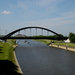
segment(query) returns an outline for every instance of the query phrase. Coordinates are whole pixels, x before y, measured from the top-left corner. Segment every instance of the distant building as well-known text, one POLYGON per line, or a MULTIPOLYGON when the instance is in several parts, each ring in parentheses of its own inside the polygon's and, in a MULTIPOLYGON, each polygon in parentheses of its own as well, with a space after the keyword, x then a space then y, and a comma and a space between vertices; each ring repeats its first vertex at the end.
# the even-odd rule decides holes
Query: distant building
POLYGON ((24 37, 26 36, 22 34, 18 34, 14 37, 24 37))
POLYGON ((68 39, 63 42, 67 43, 70 43, 70 40, 68 39))

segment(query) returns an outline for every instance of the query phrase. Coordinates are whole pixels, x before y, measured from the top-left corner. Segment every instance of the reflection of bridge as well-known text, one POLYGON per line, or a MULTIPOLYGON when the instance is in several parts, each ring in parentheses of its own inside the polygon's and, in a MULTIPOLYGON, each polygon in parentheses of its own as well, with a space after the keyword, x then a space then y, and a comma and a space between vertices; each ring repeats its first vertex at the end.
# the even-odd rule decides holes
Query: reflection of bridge
MULTIPOLYGON (((46 31, 47 35, 48 36, 49 36, 49 32, 50 32, 58 36, 59 36, 59 39, 60 37, 63 41, 64 37, 62 37, 57 33, 51 30, 41 27, 25 27, 26 28, 21 28, 14 31, 10 33, 3 37, 0 37, 0 39, 6 40, 7 39, 53 39, 49 37, 35 37, 29 36, 25 37, 27 36, 23 37, 19 37, 15 36, 16 37, 12 36, 12 35, 18 32, 20 35, 20 31, 24 30, 25 32, 28 28, 30 31, 30 36, 31 34, 31 30, 34 28, 36 30, 32 32, 35 32, 35 35, 37 35, 37 32, 39 28, 41 31, 41 35, 45 34, 44 33, 43 31, 46 31)), ((26 33, 25 34, 26 36, 26 33)))

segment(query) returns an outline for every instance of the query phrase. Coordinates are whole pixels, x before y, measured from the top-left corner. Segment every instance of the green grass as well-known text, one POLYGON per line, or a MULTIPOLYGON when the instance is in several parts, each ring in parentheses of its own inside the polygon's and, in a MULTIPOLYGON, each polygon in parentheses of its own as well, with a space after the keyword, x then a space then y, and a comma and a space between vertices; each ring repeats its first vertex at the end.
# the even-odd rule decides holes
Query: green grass
POLYGON ((14 53, 14 49, 16 48, 13 48, 13 45, 15 45, 15 40, 9 40, 6 42, 0 42, 0 75, 23 75, 19 73, 18 72, 18 68, 15 62, 14 53))
POLYGON ((45 40, 42 39, 38 39, 40 40, 34 40, 40 42, 41 42, 47 45, 51 42, 55 42, 53 44, 55 45, 66 46, 66 45, 67 44, 67 46, 72 47, 74 47, 75 49, 75 43, 69 43, 65 43, 62 41, 53 40, 49 40, 43 39, 45 40))
POLYGON ((75 43, 53 43, 56 45, 60 44, 58 45, 62 46, 66 46, 67 45, 69 47, 74 47, 75 49, 75 43))
POLYGON ((51 40, 41 39, 36 39, 35 41, 41 42, 47 45, 48 44, 52 41, 51 40))
POLYGON ((13 53, 14 48, 12 46, 14 45, 13 41, 9 40, 6 42, 0 42, 0 60, 8 60, 12 61, 13 53))

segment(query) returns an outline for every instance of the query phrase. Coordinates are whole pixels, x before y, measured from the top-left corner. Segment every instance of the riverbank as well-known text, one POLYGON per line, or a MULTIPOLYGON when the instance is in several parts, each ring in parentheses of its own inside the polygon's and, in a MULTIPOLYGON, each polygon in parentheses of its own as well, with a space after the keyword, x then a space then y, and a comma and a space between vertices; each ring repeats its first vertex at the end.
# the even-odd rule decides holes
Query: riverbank
MULTIPOLYGON (((15 60, 14 64, 18 66, 16 71, 18 71, 16 72, 23 75, 23 73, 20 66, 16 57, 15 51, 13 51, 14 56, 14 60, 15 60)), ((19 45, 13 45, 14 49, 15 48, 19 45)))
POLYGON ((59 48, 71 51, 75 52, 75 48, 73 48, 66 46, 60 46, 51 44, 48 46, 59 48))
POLYGON ((65 43, 62 41, 50 40, 43 39, 45 40, 38 39, 40 40, 34 40, 40 42, 41 42, 49 46, 50 46, 63 49, 75 52, 75 44, 71 43, 65 43), (53 43, 52 44, 52 42, 53 42, 53 43))
POLYGON ((15 53, 14 54, 15 50, 14 52, 16 46, 17 46, 14 42, 14 40, 9 40, 6 42, 0 42, 0 75, 22 75, 22 74, 18 68, 19 68, 16 62, 15 53))

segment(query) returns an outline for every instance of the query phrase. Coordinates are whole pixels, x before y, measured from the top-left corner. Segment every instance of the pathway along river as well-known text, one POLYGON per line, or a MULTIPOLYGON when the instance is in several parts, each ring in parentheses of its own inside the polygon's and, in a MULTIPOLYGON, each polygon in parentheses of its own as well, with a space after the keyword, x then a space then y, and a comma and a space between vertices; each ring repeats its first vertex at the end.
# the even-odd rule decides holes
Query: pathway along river
POLYGON ((30 40, 26 40, 29 42, 25 42, 24 40, 17 40, 18 45, 19 44, 17 48, 16 49, 16 55, 19 63, 24 75, 75 75, 75 52, 67 51, 63 49, 61 49, 50 47, 46 45, 45 44, 30 40))

